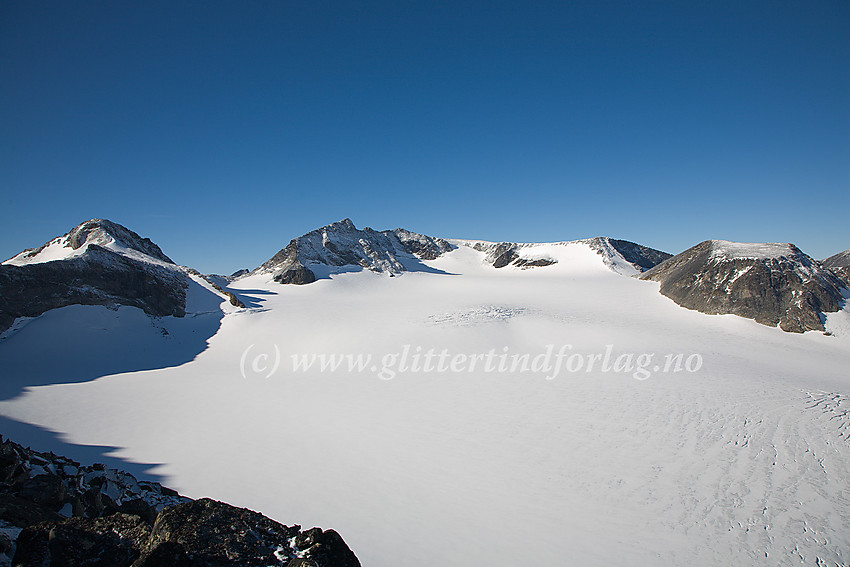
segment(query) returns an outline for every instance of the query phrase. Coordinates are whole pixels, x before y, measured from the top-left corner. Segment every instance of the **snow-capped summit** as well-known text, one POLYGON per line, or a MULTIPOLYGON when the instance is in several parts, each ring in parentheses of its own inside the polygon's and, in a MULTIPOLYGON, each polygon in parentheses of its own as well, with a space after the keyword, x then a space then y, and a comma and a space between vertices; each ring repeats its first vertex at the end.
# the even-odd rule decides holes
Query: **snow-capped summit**
POLYGON ((767 243, 740 243, 721 240, 707 240, 669 259, 646 272, 641 278, 661 282, 660 292, 684 307, 711 314, 735 314, 771 326, 777 325, 785 331, 802 332, 809 330, 824 330, 823 313, 839 311, 843 302, 842 289, 845 285, 834 273, 804 253, 793 244, 767 243))
POLYGON ((306 284, 334 273, 363 269, 379 272, 387 272, 394 275, 421 267, 421 260, 433 259, 452 249, 451 244, 444 240, 410 232, 403 229, 376 231, 370 228, 358 229, 350 219, 346 218, 296 238, 251 274, 273 274, 274 281, 287 284, 306 284))
POLYGON ((149 239, 142 237, 121 225, 105 219, 92 219, 79 225, 64 235, 56 238, 37 248, 27 249, 2 264, 21 266, 59 260, 66 260, 84 255, 93 246, 103 248, 123 256, 151 263, 175 264, 172 260, 165 255, 160 248, 149 239))

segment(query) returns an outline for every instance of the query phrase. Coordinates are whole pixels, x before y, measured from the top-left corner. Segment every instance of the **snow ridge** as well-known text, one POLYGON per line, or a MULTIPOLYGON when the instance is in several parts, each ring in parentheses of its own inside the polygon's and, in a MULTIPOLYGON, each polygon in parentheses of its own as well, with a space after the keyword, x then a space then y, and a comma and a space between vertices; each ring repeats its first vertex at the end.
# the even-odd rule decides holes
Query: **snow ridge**
POLYGON ((586 246, 600 256, 605 266, 616 273, 631 276, 636 275, 656 265, 672 255, 628 241, 614 239, 607 237, 593 237, 595 238, 549 243, 534 243, 492 242, 476 240, 449 240, 455 246, 466 246, 485 253, 485 262, 497 268, 512 266, 523 269, 549 266, 558 263, 558 259, 553 256, 551 248, 578 245, 586 246))

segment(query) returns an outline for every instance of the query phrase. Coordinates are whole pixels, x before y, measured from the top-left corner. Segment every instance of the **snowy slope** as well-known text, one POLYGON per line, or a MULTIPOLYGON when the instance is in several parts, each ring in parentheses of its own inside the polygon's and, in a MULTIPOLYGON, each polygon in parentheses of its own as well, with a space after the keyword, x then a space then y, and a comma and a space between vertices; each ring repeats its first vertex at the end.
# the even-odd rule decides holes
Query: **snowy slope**
MULTIPOLYGON (((850 551, 850 417, 850 327, 847 309, 827 315, 826 327, 836 334, 791 334, 734 316, 709 316, 680 308, 658 293, 658 284, 616 275, 589 244, 562 243, 519 248, 524 257, 556 260, 541 269, 493 268, 485 252, 466 245, 423 263, 431 269, 393 278, 369 271, 335 274, 307 286, 281 286, 268 273, 245 276, 229 286, 250 308, 225 315, 206 349, 178 366, 114 374, 97 380, 41 385, 0 403, 0 415, 60 432, 71 443, 117 447, 113 455, 138 462, 155 463, 166 484, 191 497, 209 495, 258 510, 280 521, 335 527, 366 566, 477 565, 730 565, 844 564, 850 551), (399 356, 446 352, 450 355, 541 355, 549 344, 583 358, 634 354, 631 367, 566 371, 549 380, 545 371, 488 371, 484 366, 425 371, 423 359, 402 369, 399 356), (291 356, 346 354, 373 357, 363 370, 294 370, 291 356), (687 370, 663 372, 665 353, 702 363, 687 370), (647 377, 636 370, 637 354, 652 355, 647 377)), ((62 345, 43 341, 45 330, 31 324, 0 344, 3 378, 26 383, 37 361, 49 360, 62 345)), ((97 340, 62 321, 67 332, 79 333, 80 366, 100 355, 97 340)))
POLYGON ((549 266, 558 262, 559 251, 564 247, 585 246, 598 254, 605 266, 617 273, 630 276, 640 274, 672 255, 626 241, 611 239, 607 237, 596 237, 589 239, 548 243, 528 243, 494 242, 456 239, 448 241, 455 246, 466 246, 485 253, 484 262, 498 268, 509 266, 525 269, 549 266))

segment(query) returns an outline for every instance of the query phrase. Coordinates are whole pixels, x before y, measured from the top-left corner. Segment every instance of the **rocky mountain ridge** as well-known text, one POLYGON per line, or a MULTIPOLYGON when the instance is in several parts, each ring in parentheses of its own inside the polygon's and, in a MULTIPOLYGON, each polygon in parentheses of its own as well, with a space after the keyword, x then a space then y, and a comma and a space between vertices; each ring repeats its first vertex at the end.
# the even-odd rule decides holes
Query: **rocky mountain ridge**
POLYGON ((421 260, 431 260, 452 249, 451 244, 444 240, 415 233, 402 229, 376 231, 368 227, 362 230, 357 229, 352 221, 346 218, 296 238, 251 274, 271 274, 275 282, 286 284, 307 284, 327 275, 353 269, 363 269, 395 275, 418 267, 421 260))
POLYGON ((818 263, 790 244, 749 244, 715 240, 702 243, 676 256, 628 241, 604 237, 550 244, 448 240, 399 229, 378 231, 369 228, 359 229, 347 218, 298 237, 252 272, 241 270, 230 276, 203 275, 192 269, 176 265, 155 243, 114 222, 95 218, 37 248, 24 251, 0 265, 0 333, 9 328, 18 317, 35 317, 48 310, 75 304, 137 307, 154 317, 185 315, 187 290, 191 277, 202 278, 237 308, 245 305, 228 287, 229 282, 252 275, 267 274, 277 283, 303 285, 339 273, 362 270, 399 275, 407 271, 437 271, 425 264, 463 245, 483 253, 483 261, 497 269, 509 266, 522 269, 544 268, 558 262, 547 254, 534 252, 537 246, 584 244, 597 253, 608 268, 618 273, 662 282, 660 291, 684 307, 710 313, 733 313, 790 331, 823 330, 823 314, 836 311, 844 305, 843 289, 850 285, 850 250, 818 263))

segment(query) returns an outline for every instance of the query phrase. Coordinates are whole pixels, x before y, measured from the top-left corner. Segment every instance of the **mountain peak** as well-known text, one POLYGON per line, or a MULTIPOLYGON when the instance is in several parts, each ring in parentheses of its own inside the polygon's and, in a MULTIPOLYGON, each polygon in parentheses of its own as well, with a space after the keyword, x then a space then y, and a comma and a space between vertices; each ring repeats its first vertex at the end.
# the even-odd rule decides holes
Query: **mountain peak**
POLYGON ((343 219, 317 229, 319 231, 351 232, 356 232, 358 230, 353 222, 350 218, 345 218, 343 219))
POLYGON ((136 233, 119 224, 106 219, 96 218, 82 223, 64 235, 54 239, 37 248, 28 249, 2 263, 19 266, 68 259, 85 255, 90 246, 103 248, 123 256, 152 263, 175 264, 172 260, 164 254, 160 248, 148 238, 143 238, 136 233))
POLYGON ((822 261, 821 263, 824 267, 828 268, 838 275, 843 278, 850 288, 850 249, 849 249, 832 256, 822 261))
POLYGON ((351 219, 346 218, 305 234, 293 240, 268 261, 251 273, 272 273, 275 281, 281 283, 306 284, 334 273, 364 269, 376 272, 387 272, 393 275, 422 267, 421 261, 433 259, 453 248, 447 241, 411 232, 403 229, 376 231, 370 228, 357 229, 351 219))
POLYGON ((837 276, 790 243, 741 243, 719 240, 707 240, 667 260, 643 274, 641 278, 661 282, 660 292, 683 307, 711 314, 735 314, 769 326, 778 326, 785 331, 802 332, 809 330, 824 330, 822 314, 839 310, 844 302, 841 289, 845 286, 837 276))

